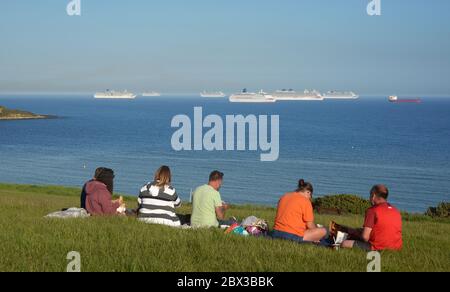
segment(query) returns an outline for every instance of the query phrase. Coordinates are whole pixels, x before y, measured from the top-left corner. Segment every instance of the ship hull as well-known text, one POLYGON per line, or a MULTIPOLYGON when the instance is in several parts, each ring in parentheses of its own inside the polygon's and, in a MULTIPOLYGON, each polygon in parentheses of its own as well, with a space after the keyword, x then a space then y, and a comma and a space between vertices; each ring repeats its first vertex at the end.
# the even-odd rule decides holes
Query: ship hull
POLYGON ((273 103, 276 101, 274 100, 265 100, 249 99, 230 99, 230 102, 235 103, 273 103))
POLYGON ((222 92, 203 92, 199 94, 201 95, 200 96, 204 98, 223 98, 227 96, 222 92))
POLYGON ((94 98, 97 99, 135 99, 136 97, 135 95, 129 96, 109 96, 95 95, 94 98))
POLYGON ((353 92, 345 92, 333 91, 329 91, 321 95, 325 98, 323 99, 328 99, 347 100, 352 100, 359 99, 360 96, 357 94, 353 92))
POLYGON ((141 96, 146 97, 159 97, 162 95, 160 94, 144 94, 141 96))
POLYGON ((248 97, 250 98, 243 97, 239 97, 231 96, 229 99, 230 102, 235 103, 273 103, 277 101, 274 98, 270 97, 260 97, 262 98, 256 97, 248 97))
POLYGON ((274 98, 278 101, 323 101, 324 99, 325 98, 319 97, 280 97, 274 96, 274 98))
POLYGON ((397 100, 389 101, 392 103, 419 103, 423 102, 419 99, 401 99, 397 100))

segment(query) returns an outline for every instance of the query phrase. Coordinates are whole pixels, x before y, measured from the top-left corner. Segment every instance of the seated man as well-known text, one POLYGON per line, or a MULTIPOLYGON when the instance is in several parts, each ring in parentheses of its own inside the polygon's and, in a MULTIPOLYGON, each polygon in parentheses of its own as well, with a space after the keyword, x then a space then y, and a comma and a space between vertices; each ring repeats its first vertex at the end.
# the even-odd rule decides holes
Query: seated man
POLYGON ((223 203, 219 191, 223 183, 224 174, 218 171, 213 171, 210 175, 208 184, 198 187, 193 194, 193 209, 191 219, 191 227, 218 227, 222 225, 230 225, 233 223, 224 221, 226 212, 229 208, 228 204, 223 203))
POLYGON ((394 207, 387 202, 389 191, 385 185, 377 185, 372 188, 370 195, 370 200, 373 207, 367 210, 363 229, 358 230, 354 230, 347 228, 342 228, 341 230, 350 234, 350 240, 347 240, 342 243, 342 248, 350 248, 357 247, 367 251, 394 250, 401 250, 403 245, 402 236, 402 220, 401 213, 394 207))
POLYGON ((324 245, 330 245, 325 239, 327 233, 327 229, 319 227, 314 223, 313 207, 311 202, 313 194, 313 187, 311 183, 308 183, 303 180, 300 180, 296 191, 285 194, 279 201, 275 223, 272 233, 272 238, 288 240, 294 241, 299 243, 308 242, 320 242, 324 245))
POLYGON ((96 175, 96 179, 91 181, 86 184, 84 189, 86 194, 85 205, 86 209, 88 213, 95 216, 98 215, 117 215, 119 207, 124 207, 123 198, 121 198, 118 200, 112 200, 113 186, 114 174, 113 170, 105 168, 101 168, 96 175))

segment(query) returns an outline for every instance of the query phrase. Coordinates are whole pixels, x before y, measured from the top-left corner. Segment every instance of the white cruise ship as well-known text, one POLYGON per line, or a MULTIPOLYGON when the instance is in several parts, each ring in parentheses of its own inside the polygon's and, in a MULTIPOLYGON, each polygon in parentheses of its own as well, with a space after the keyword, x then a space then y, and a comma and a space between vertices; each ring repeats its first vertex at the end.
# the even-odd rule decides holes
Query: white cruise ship
POLYGON ((324 99, 320 93, 321 92, 319 92, 315 90, 306 90, 303 92, 299 93, 291 89, 288 90, 284 89, 283 90, 279 90, 272 94, 274 98, 278 101, 323 101, 324 99))
POLYGON ((150 91, 152 92, 145 92, 141 95, 144 97, 159 97, 162 95, 158 92, 150 91))
POLYGON ((271 103, 276 102, 276 100, 272 95, 268 94, 261 90, 259 93, 250 93, 245 89, 240 93, 234 94, 230 96, 229 100, 230 102, 241 103, 271 103))
POLYGON ((104 92, 99 92, 95 93, 94 97, 97 99, 135 99, 137 96, 134 94, 127 91, 126 90, 122 92, 118 91, 111 90, 107 90, 104 92))
POLYGON ((331 91, 329 91, 322 95, 326 99, 358 99, 359 97, 360 96, 351 91, 349 92, 331 91))
POLYGON ((200 93, 201 98, 202 97, 209 98, 222 98, 227 96, 221 91, 215 92, 213 92, 204 91, 200 93))

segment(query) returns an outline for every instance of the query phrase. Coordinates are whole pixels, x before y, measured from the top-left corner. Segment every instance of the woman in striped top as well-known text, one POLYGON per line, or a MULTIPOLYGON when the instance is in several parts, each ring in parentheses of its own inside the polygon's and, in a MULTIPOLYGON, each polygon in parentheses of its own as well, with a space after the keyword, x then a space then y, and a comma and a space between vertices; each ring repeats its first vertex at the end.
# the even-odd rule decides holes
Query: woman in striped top
POLYGON ((154 181, 143 186, 141 189, 138 201, 139 206, 138 211, 138 219, 144 223, 159 224, 177 227, 182 225, 174 209, 181 206, 181 201, 176 192, 175 188, 171 186, 171 172, 169 166, 162 166, 157 171, 154 178, 154 181))

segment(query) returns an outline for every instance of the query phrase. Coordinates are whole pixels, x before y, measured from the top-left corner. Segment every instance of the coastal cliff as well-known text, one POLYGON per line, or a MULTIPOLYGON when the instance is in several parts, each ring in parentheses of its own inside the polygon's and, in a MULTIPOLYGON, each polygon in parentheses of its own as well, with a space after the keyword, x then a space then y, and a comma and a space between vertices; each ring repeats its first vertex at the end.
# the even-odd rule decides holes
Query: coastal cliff
POLYGON ((6 107, 0 106, 0 120, 16 120, 37 119, 45 119, 49 118, 49 116, 36 114, 29 112, 17 110, 7 109, 6 107))

